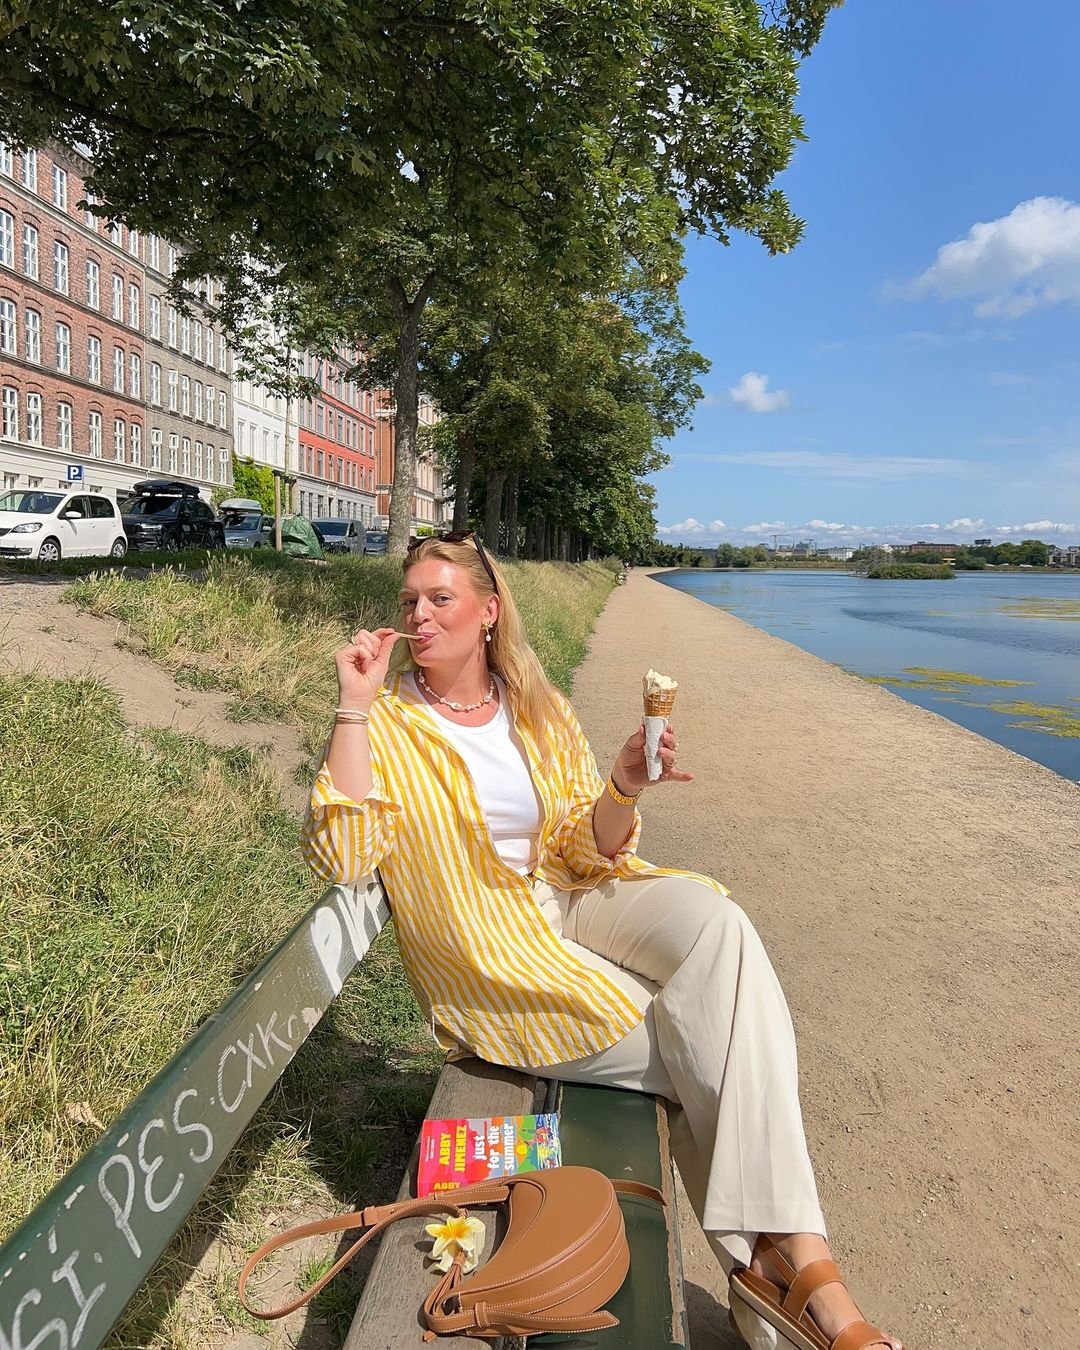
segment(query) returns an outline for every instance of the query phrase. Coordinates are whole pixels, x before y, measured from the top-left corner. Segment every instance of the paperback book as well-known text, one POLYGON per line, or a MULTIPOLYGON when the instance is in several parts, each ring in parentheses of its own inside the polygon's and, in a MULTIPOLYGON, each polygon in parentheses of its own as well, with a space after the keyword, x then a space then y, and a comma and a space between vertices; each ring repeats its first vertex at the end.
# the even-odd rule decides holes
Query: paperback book
POLYGON ((423 1196, 513 1175, 519 1172, 550 1168, 561 1164, 561 1149, 556 1112, 527 1115, 425 1120, 421 1132, 417 1195, 423 1196))

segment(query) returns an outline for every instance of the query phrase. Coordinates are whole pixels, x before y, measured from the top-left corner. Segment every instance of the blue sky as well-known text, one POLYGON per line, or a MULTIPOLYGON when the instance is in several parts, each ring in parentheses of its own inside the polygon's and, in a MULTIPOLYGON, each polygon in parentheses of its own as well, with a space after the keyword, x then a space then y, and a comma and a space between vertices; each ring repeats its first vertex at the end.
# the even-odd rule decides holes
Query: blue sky
POLYGON ((1080 543, 1080 120, 1076 100, 1076 54, 1080 49, 1080 6, 1061 0, 1024 12, 1013 0, 851 0, 830 19, 820 46, 802 68, 800 103, 808 137, 780 182, 808 228, 792 254, 772 259, 757 242, 737 236, 728 249, 711 240, 690 241, 682 293, 691 340, 712 363, 692 425, 667 444, 673 464, 655 476, 661 537, 672 541, 737 543, 814 538, 820 544, 889 540, 1041 537, 1061 543, 1080 543))

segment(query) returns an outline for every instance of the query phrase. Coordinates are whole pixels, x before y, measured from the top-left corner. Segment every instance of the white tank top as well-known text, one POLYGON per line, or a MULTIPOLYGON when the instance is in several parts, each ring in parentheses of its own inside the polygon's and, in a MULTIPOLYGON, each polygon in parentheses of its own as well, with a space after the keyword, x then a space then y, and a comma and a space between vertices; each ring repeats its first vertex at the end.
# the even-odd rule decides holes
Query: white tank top
MULTIPOLYGON (((442 730, 461 755, 471 775, 499 857, 507 866, 526 875, 535 864, 541 817, 541 804, 533 784, 524 748, 516 734, 506 710, 506 687, 498 680, 500 701, 496 715, 490 722, 481 726, 464 726, 453 723, 431 708, 442 730)), ((417 696, 426 702, 417 687, 417 696)))

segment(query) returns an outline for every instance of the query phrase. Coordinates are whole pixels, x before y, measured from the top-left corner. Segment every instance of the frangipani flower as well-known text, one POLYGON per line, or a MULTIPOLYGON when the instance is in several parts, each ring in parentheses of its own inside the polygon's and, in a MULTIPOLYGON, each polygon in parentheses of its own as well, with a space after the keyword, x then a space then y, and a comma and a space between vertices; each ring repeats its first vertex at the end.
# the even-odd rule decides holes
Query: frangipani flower
POLYGON ((425 1232, 433 1238, 432 1259, 441 1271, 447 1272, 460 1252, 464 1257, 462 1265, 463 1273, 467 1273, 476 1268, 485 1243, 486 1231, 482 1221, 470 1215, 448 1216, 444 1222, 425 1225, 425 1232))

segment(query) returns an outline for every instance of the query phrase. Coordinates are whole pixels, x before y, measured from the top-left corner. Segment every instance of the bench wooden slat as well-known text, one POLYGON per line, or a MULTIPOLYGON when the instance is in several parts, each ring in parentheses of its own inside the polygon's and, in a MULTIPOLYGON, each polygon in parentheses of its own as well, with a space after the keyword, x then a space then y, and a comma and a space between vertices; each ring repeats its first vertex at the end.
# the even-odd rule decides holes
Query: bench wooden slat
MULTIPOLYGON (((420 1316, 421 1304, 439 1277, 424 1260, 432 1242, 423 1231, 429 1219, 421 1218, 395 1223, 383 1236, 343 1350, 422 1350, 421 1339, 424 1329, 420 1316)), ((470 1058, 445 1065, 426 1113, 428 1118, 480 1117, 503 1114, 518 1115, 533 1112, 539 1080, 470 1058)), ((419 1140, 397 1198, 408 1199, 414 1192, 419 1140)), ((476 1350, 479 1341, 464 1337, 443 1337, 434 1346, 476 1350)), ((542 1094, 547 1085, 541 1081, 539 1089, 542 1094)))
POLYGON ((620 1350, 660 1350, 689 1344, 683 1295, 678 1223, 664 1101, 648 1095, 618 1089, 567 1083, 562 1085, 558 1106, 564 1163, 594 1167, 614 1179, 639 1181, 662 1190, 668 1203, 663 1211, 654 1202, 629 1196, 620 1197, 631 1253, 631 1274, 607 1307, 621 1321, 618 1329, 586 1337, 545 1336, 530 1338, 529 1346, 577 1347, 609 1345, 620 1350))

